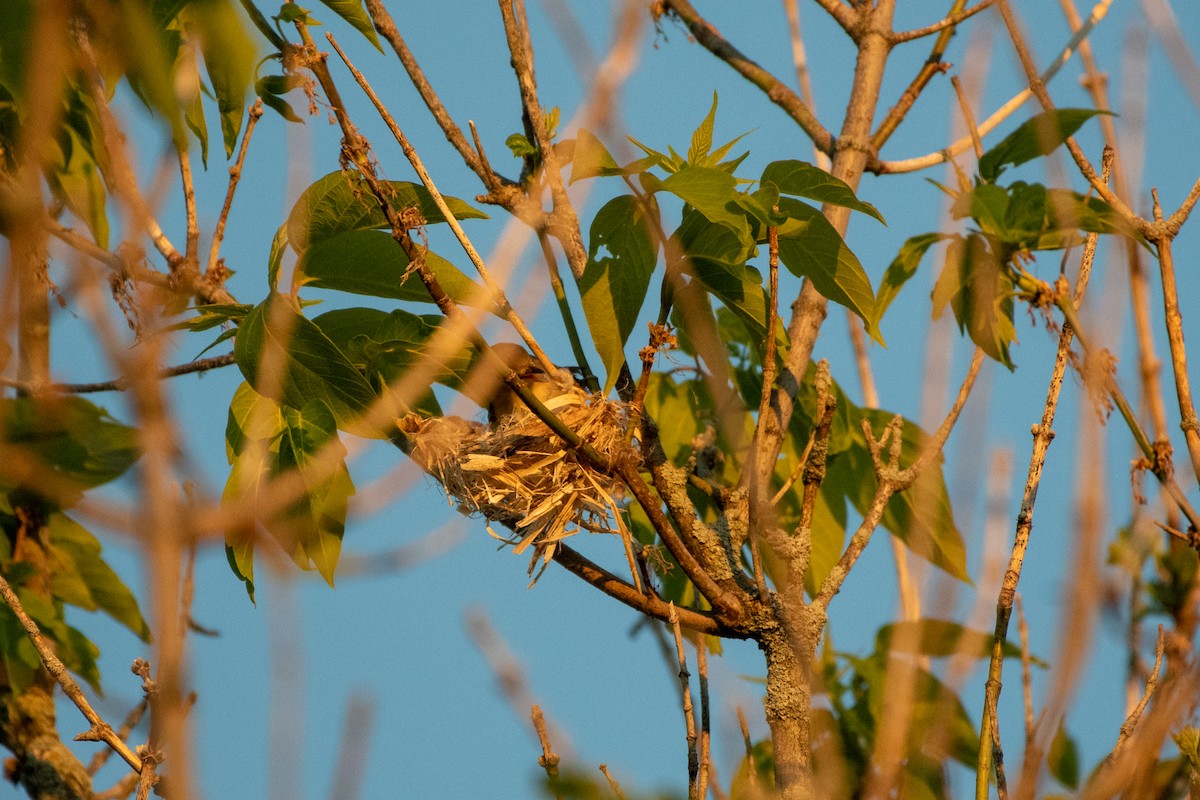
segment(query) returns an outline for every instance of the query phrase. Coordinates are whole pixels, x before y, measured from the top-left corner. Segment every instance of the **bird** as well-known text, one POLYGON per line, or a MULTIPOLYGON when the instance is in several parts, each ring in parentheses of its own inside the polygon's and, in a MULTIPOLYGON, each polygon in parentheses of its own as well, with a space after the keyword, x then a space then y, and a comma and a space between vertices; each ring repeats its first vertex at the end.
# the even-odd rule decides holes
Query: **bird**
POLYGON ((502 372, 490 358, 483 359, 461 389, 468 397, 487 409, 489 425, 496 427, 531 414, 519 395, 504 382, 509 372, 514 373, 543 404, 561 397, 573 398, 578 394, 573 377, 568 370, 560 369, 553 375, 546 372, 535 358, 522 345, 501 341, 490 348, 505 366, 502 372))

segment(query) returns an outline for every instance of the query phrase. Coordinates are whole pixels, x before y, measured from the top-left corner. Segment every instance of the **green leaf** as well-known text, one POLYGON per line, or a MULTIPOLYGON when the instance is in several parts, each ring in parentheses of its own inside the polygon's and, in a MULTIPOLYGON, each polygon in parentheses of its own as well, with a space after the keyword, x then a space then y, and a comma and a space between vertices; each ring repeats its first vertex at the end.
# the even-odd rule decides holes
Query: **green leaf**
MULTIPOLYGON (((879 654, 902 653, 935 657, 965 656, 979 659, 988 658, 992 652, 994 637, 992 633, 968 629, 956 622, 936 619, 923 619, 915 621, 903 621, 885 625, 877 631, 875 642, 875 652, 879 654)), ((1005 658, 1019 658, 1021 654, 1019 648, 1007 641, 1002 649, 1005 658)), ((1039 659, 1039 664, 1045 666, 1039 659)))
POLYGON ((188 330, 194 332, 200 332, 226 324, 240 322, 254 307, 248 304, 229 303, 231 304, 209 304, 197 306, 195 310, 199 316, 186 319, 171 326, 171 330, 188 330))
POLYGON ((234 354, 242 374, 256 391, 293 409, 299 409, 314 401, 320 401, 330 410, 340 427, 360 435, 384 437, 387 432, 363 423, 362 415, 376 399, 375 392, 367 380, 317 326, 296 311, 283 295, 273 294, 248 315, 239 328, 235 343, 234 354))
POLYGON ((908 238, 885 272, 876 299, 876 314, 881 319, 888 308, 906 282, 915 274, 920 262, 930 247, 939 242, 952 237, 946 234, 932 232, 908 238))
POLYGON ((143 641, 150 642, 150 630, 140 611, 136 598, 131 591, 103 559, 101 545, 94 535, 62 513, 56 512, 49 515, 47 523, 50 539, 50 548, 56 563, 51 576, 51 592, 55 597, 89 611, 101 610, 129 629, 143 641))
POLYGON ((744 242, 752 243, 749 221, 736 202, 736 179, 724 170, 708 167, 686 166, 662 181, 662 188, 676 195, 713 222, 723 225, 731 230, 744 242))
MULTIPOLYGON (((404 379, 406 373, 416 364, 424 362, 430 357, 428 345, 431 337, 437 332, 444 320, 440 315, 415 315, 402 310, 387 312, 365 308, 331 310, 312 320, 366 376, 373 384, 383 387, 404 379)), ((442 361, 423 384, 428 390, 413 403, 410 393, 408 403, 416 412, 428 415, 440 415, 440 408, 431 391, 433 381, 457 387, 470 371, 471 357, 469 348, 463 347, 459 352, 442 361)))
POLYGON ((0 603, 0 662, 4 668, 7 680, 13 692, 19 694, 30 686, 41 668, 41 659, 20 622, 6 604, 0 603))
POLYGON ((280 96, 264 92, 259 92, 259 97, 268 108, 270 108, 286 120, 295 123, 302 123, 303 119, 296 113, 289 102, 280 96))
POLYGON ((517 133, 513 133, 506 137, 505 144, 516 158, 524 158, 534 156, 539 152, 537 146, 533 143, 523 134, 517 133))
POLYGON ((621 195, 609 201, 597 213, 591 224, 589 240, 589 256, 580 285, 583 307, 594 342, 606 370, 605 393, 612 388, 625 361, 624 347, 631 334, 644 301, 657 260, 657 246, 648 226, 652 224, 638 199, 630 195, 621 195))
POLYGON ((383 50, 371 20, 360 0, 321 0, 322 3, 333 11, 357 30, 382 53, 383 50))
POLYGON ((37 481, 23 487, 62 509, 77 502, 82 491, 111 481, 123 475, 137 460, 139 453, 137 430, 117 422, 103 409, 78 396, 47 396, 36 398, 26 397, 0 400, 0 427, 7 443, 28 454, 36 468, 37 481))
POLYGON ((279 445, 279 471, 295 470, 304 482, 305 494, 283 517, 264 521, 268 528, 291 552, 293 559, 303 568, 315 567, 329 585, 333 586, 335 569, 339 558, 349 501, 355 490, 345 464, 345 448, 339 443, 335 418, 320 401, 314 401, 299 409, 284 409, 285 426, 279 445))
POLYGON ((1046 193, 1046 212, 1049 228, 1076 228, 1084 231, 1105 234, 1121 234, 1145 244, 1143 237, 1126 217, 1099 198, 1084 196, 1072 191, 1063 189, 1049 189, 1046 193))
MULTIPOLYGON (((909 682, 911 704, 905 707, 909 737, 904 747, 909 769, 931 760, 939 765, 950 758, 974 767, 978 751, 978 732, 961 701, 952 689, 929 671, 913 664, 902 678, 909 682)), ((896 671, 885 668, 887 661, 882 657, 861 660, 873 665, 875 670, 863 669, 859 672, 867 681, 870 713, 877 727, 890 715, 899 712, 894 703, 900 694, 890 682, 896 671)))
POLYGON ((1009 241, 1006 221, 1009 212, 1010 196, 1007 188, 997 184, 977 184, 973 189, 958 195, 951 209, 952 214, 957 220, 968 216, 975 221, 981 231, 1005 242, 1009 241))
MULTIPOLYGON (((370 192, 365 180, 357 173, 340 171, 328 174, 311 185, 304 191, 290 213, 287 223, 289 242, 298 254, 315 244, 347 231, 378 229, 390 229, 389 223, 370 192)), ((425 186, 408 182, 390 181, 385 183, 391 195, 389 202, 397 211, 412 207, 417 208, 427 224, 444 223, 444 219, 425 186)), ((446 196, 445 201, 456 219, 487 218, 486 214, 475 209, 460 199, 446 196)))
POLYGON ((200 144, 203 167, 207 168, 207 160, 209 148, 209 140, 207 122, 205 117, 203 99, 204 94, 197 61, 198 57, 194 48, 181 48, 173 72, 179 82, 188 81, 184 95, 189 98, 184 109, 184 122, 200 144))
POLYGON ((713 102, 708 114, 693 133, 686 160, 691 164, 697 164, 709 154, 712 146, 713 132, 718 101, 717 94, 714 90, 713 102))
POLYGON ((669 156, 651 148, 635 139, 631 135, 626 138, 637 147, 647 154, 647 158, 651 161, 653 166, 657 166, 668 172, 673 173, 677 171, 682 166, 681 162, 674 160, 669 156))
POLYGON ((581 128, 578 132, 572 157, 570 183, 594 177, 638 174, 653 166, 656 162, 656 158, 650 157, 639 159, 624 167, 620 166, 601 141, 589 131, 581 128))
POLYGON ((1074 739, 1068 734, 1061 720, 1047 754, 1047 766, 1050 773, 1059 783, 1070 789, 1076 789, 1079 783, 1080 769, 1078 749, 1074 739))
POLYGON ((225 551, 229 565, 235 576, 242 582, 251 602, 255 603, 255 590, 253 568, 253 558, 254 546, 253 529, 246 532, 232 536, 227 532, 227 542, 225 546, 225 551))
POLYGON ((246 88, 251 84, 256 56, 255 48, 242 23, 240 16, 228 0, 207 0, 189 5, 189 17, 198 35, 210 83, 217 100, 226 155, 228 159, 233 153, 240 131, 245 109, 246 88))
MULTIPOLYGON (((267 529, 299 566, 306 569, 315 567, 331 586, 341 546, 349 498, 355 491, 345 465, 345 450, 337 436, 337 422, 326 405, 317 399, 298 409, 282 408, 243 383, 231 402, 226 434, 227 452, 232 468, 222 499, 227 504, 247 504, 254 512, 255 521, 267 529), (282 504, 269 479, 290 473, 299 478, 304 490, 291 502, 282 504)), ((226 531, 226 551, 231 567, 253 597, 254 528, 250 526, 226 531)))
POLYGON ((979 174, 986 181, 994 181, 1007 166, 1016 166, 1052 152, 1094 115, 1111 113, 1090 109, 1056 109, 1040 113, 1024 123, 983 155, 979 162, 979 174))
POLYGON ((107 193, 97 165, 90 151, 91 147, 74 128, 66 127, 63 132, 68 146, 57 148, 57 159, 49 164, 47 177, 58 198, 81 220, 86 224, 96 244, 107 250, 109 239, 109 227, 106 212, 107 193))
POLYGON ((798 160, 786 160, 769 163, 760 177, 760 185, 773 184, 781 194, 803 197, 859 211, 873 217, 882 223, 886 223, 879 211, 871 204, 858 199, 848 184, 810 163, 798 160))
POLYGON ((288 227, 286 223, 278 228, 272 240, 268 261, 268 291, 278 291, 278 284, 284 253, 288 245, 288 227))
POLYGON ((782 263, 795 275, 808 278, 816 289, 829 300, 845 306, 862 318, 867 332, 882 345, 884 341, 878 327, 878 312, 875 297, 869 280, 863 268, 836 230, 820 212, 804 203, 790 198, 780 197, 779 210, 789 218, 779 229, 779 256, 782 263))
POLYGON ((1017 339, 1012 317, 1014 288, 1011 278, 983 235, 972 234, 965 239, 956 236, 947 249, 946 262, 935 286, 932 297, 934 318, 938 318, 947 304, 951 307, 961 332, 965 332, 988 355, 1012 370, 1016 368, 1011 359, 1009 345, 1017 339))
MULTIPOLYGON (((296 267, 298 285, 342 291, 361 295, 432 304, 433 299, 411 264, 406 253, 388 233, 375 230, 352 230, 322 240, 303 251, 296 267)), ((425 262, 449 296, 458 303, 488 309, 493 313, 500 314, 495 304, 490 302, 490 292, 472 280, 451 263, 434 253, 425 252, 425 262)))

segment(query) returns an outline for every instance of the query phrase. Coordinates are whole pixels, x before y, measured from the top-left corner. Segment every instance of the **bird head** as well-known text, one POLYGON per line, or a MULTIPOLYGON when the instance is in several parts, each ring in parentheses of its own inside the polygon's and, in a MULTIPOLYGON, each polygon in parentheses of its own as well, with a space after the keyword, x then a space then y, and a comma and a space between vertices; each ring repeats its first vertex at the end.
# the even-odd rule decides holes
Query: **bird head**
POLYGON ((462 392, 481 406, 487 408, 489 422, 493 424, 503 421, 524 410, 525 406, 518 395, 503 381, 511 373, 526 384, 539 399, 546 400, 562 391, 535 359, 525 348, 518 344, 503 342, 492 346, 492 351, 503 365, 503 369, 491 358, 482 358, 462 388, 462 392))

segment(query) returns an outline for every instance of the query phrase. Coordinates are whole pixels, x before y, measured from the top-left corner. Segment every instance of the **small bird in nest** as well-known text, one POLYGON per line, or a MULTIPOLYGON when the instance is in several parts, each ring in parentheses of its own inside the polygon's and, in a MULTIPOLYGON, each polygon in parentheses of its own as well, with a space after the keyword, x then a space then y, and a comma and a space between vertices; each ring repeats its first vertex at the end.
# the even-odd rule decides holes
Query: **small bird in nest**
MULTIPOLYGON (((521 345, 504 342, 492 345, 492 350, 504 364, 506 370, 515 374, 543 404, 554 405, 563 401, 578 402, 582 394, 569 370, 560 369, 553 375, 546 372, 535 358, 521 345)), ((472 377, 463 387, 463 393, 487 410, 489 425, 496 427, 531 413, 517 393, 504 382, 507 372, 496 372, 490 359, 484 359, 472 377)))

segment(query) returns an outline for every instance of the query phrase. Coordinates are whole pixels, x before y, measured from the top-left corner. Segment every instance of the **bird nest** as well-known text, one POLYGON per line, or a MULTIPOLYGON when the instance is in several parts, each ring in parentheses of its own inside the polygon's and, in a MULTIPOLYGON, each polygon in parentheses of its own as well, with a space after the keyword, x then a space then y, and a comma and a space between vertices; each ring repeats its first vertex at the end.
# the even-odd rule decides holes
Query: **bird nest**
MULTIPOLYGON (((513 547, 517 555, 531 549, 530 574, 540 560, 544 566, 553 556, 560 541, 580 531, 625 534, 618 503, 623 494, 620 482, 596 470, 532 413, 524 409, 490 426, 456 417, 423 418, 413 415, 398 420, 398 427, 406 437, 405 448, 414 461, 441 483, 449 498, 463 513, 483 515, 488 521, 488 533, 513 547), (498 533, 492 522, 506 529, 498 533)), ((603 457, 611 458, 627 447, 628 407, 574 389, 545 402, 555 414, 603 457)))

